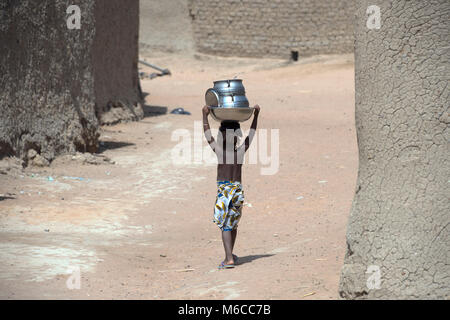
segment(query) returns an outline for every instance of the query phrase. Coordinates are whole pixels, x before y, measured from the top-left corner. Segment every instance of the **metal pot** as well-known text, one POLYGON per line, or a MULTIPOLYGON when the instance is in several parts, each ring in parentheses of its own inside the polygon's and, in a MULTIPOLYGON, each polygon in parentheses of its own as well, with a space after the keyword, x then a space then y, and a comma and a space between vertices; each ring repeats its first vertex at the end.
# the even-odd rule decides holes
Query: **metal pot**
POLYGON ((214 87, 207 90, 205 96, 206 105, 210 106, 211 114, 216 121, 247 121, 251 116, 254 109, 249 107, 249 102, 245 95, 245 90, 241 79, 235 79, 231 80, 226 80, 214 81, 214 87))
POLYGON ((242 95, 237 96, 233 95, 229 95, 225 96, 219 96, 219 107, 227 108, 231 108, 235 107, 240 108, 245 107, 249 107, 249 103, 246 97, 242 95))
POLYGON ((245 89, 242 83, 242 79, 233 79, 231 80, 224 80, 214 81, 214 85, 213 89, 220 95, 228 95, 232 94, 237 95, 245 95, 245 89))
POLYGON ((206 105, 211 106, 219 106, 219 94, 212 88, 211 88, 207 90, 205 94, 205 99, 206 105))
POLYGON ((245 95, 219 95, 215 89, 211 88, 206 91, 205 98, 206 104, 209 106, 215 106, 227 108, 238 107, 238 108, 245 107, 249 107, 249 103, 245 95))

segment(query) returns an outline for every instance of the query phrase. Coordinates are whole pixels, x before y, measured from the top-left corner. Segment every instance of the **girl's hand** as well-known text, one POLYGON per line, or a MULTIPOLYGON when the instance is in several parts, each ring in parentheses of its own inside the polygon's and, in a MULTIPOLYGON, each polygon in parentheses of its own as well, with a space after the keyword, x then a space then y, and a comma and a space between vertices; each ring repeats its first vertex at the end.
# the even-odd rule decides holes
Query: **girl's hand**
POLYGON ((208 116, 210 112, 209 106, 206 106, 206 105, 202 108, 202 112, 204 116, 208 116))
POLYGON ((255 109, 254 114, 256 116, 258 116, 260 112, 260 106, 259 105, 255 105, 254 108, 255 109))

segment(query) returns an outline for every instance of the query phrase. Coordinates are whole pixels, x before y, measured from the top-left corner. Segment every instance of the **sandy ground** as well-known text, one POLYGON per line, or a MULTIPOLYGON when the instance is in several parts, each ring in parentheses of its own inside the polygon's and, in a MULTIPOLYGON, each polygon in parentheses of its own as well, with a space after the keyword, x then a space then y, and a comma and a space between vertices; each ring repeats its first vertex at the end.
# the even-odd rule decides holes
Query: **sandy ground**
MULTIPOLYGON (((345 230, 357 175, 357 149, 354 125, 354 84, 352 55, 316 57, 289 64, 280 60, 225 59, 199 55, 192 57, 170 55, 147 57, 148 61, 171 70, 173 75, 142 81, 143 91, 147 92, 146 118, 139 122, 122 124, 102 128, 100 156, 107 156, 116 163, 85 164, 69 156, 57 158, 49 168, 11 169, 13 160, 1 160, 0 184, 0 299, 270 299, 336 299, 340 270, 345 252, 345 230), (212 222, 213 206, 216 194, 215 165, 202 163, 174 164, 170 153, 179 142, 170 138, 177 129, 187 129, 193 139, 195 122, 201 120, 204 92, 215 80, 235 77, 243 78, 250 103, 261 105, 259 128, 267 130, 270 144, 270 130, 279 129, 279 167, 275 174, 262 176, 261 171, 267 164, 249 164, 244 167, 243 180, 246 200, 235 249, 241 263, 234 269, 218 271, 217 267, 224 255, 219 230, 212 222), (66 282, 77 267, 80 271, 80 289, 69 289, 66 282), (176 107, 183 107, 193 115, 169 114, 176 107)), ((248 129, 250 120, 241 126, 248 129)))

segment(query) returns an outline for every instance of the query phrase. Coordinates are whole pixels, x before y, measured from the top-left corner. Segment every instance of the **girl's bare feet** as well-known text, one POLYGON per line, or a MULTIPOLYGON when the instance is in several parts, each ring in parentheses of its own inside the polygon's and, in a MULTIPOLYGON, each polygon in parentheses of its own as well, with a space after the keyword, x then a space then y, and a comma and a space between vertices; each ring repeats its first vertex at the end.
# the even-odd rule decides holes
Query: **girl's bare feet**
POLYGON ((234 266, 234 263, 228 263, 224 261, 219 265, 219 267, 217 268, 221 269, 225 269, 234 268, 235 264, 234 266))

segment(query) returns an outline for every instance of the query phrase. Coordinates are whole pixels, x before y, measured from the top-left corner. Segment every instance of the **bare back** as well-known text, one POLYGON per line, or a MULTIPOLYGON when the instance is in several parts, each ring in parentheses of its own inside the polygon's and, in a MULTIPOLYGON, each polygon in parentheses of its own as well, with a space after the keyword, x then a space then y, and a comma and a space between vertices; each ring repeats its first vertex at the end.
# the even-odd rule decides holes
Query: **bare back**
POLYGON ((244 146, 240 146, 235 150, 231 151, 227 160, 225 152, 215 152, 218 158, 217 175, 217 181, 222 181, 226 180, 231 181, 238 181, 242 183, 242 168, 243 160, 244 146))

